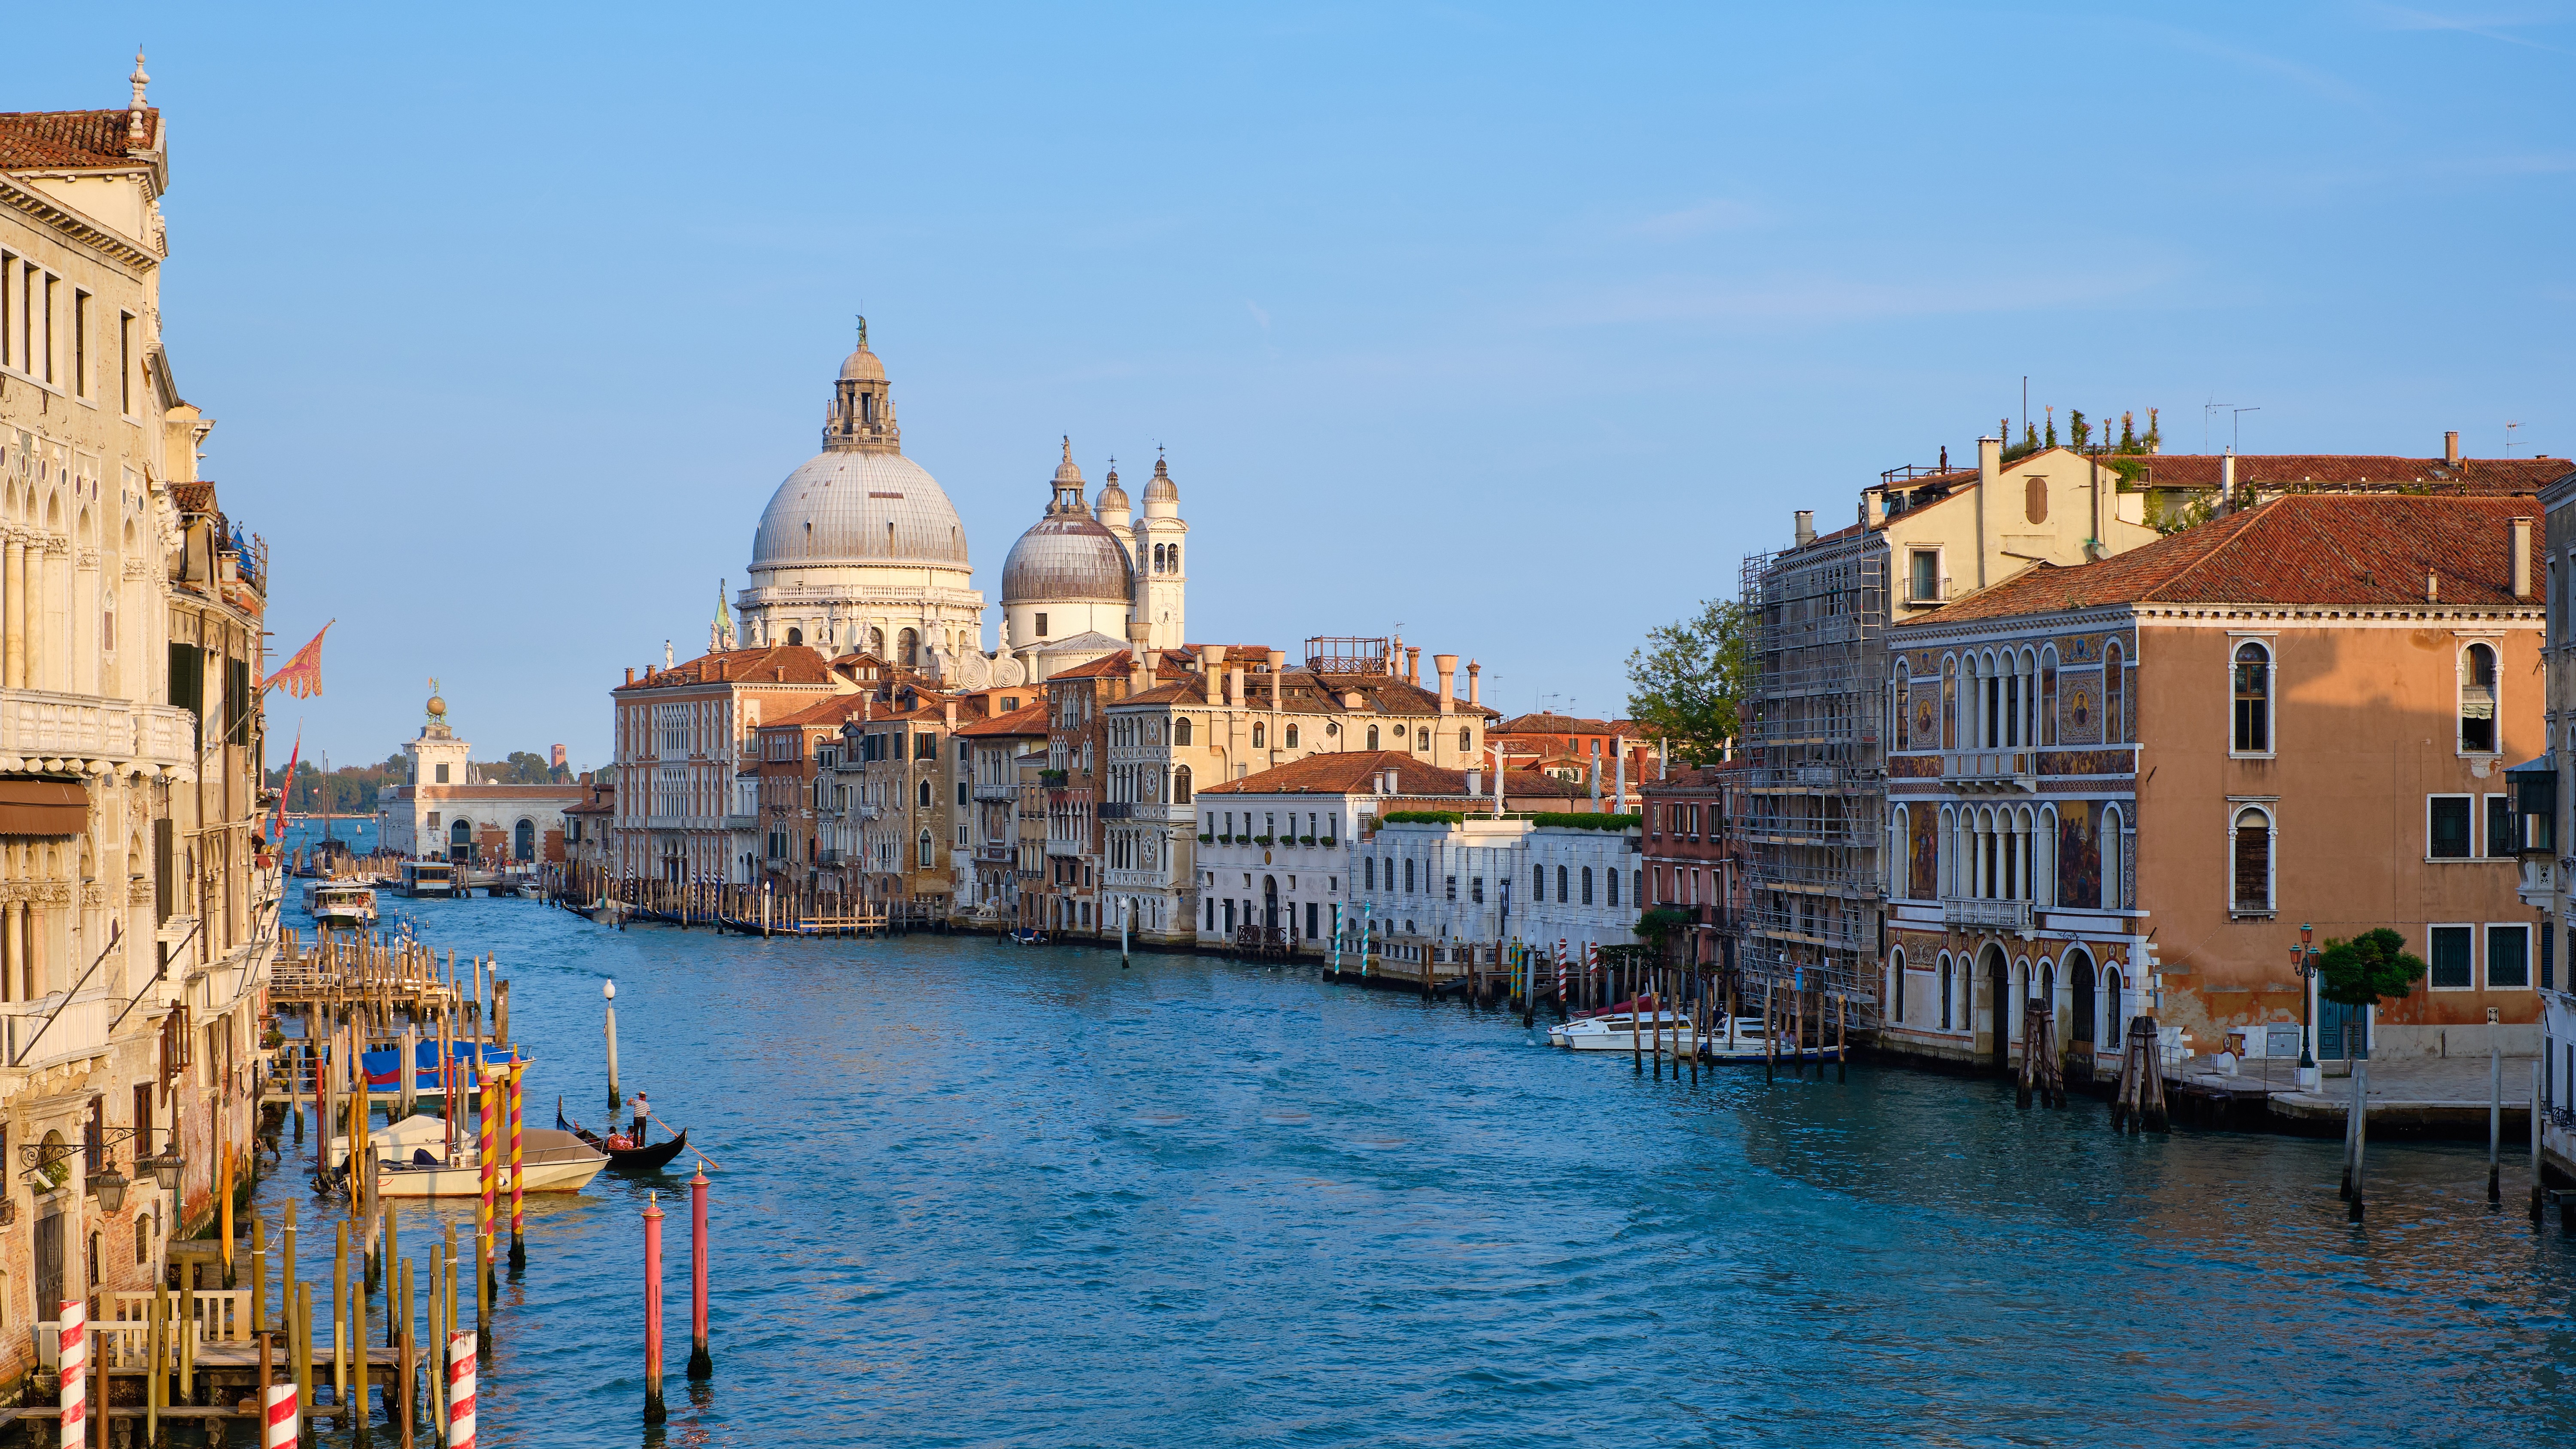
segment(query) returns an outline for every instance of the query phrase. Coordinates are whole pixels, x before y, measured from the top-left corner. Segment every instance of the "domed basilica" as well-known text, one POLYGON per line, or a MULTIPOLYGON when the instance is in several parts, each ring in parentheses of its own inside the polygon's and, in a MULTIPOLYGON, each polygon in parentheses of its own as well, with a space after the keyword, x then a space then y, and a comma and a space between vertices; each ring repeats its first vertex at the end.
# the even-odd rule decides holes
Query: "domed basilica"
POLYGON ((982 641, 983 593, 973 588, 967 541, 957 512, 936 479, 903 454, 884 365, 868 347, 863 319, 857 347, 842 364, 827 411, 820 453, 794 470, 774 493, 755 532, 749 584, 733 600, 738 623, 719 611, 710 648, 757 644, 806 644, 831 656, 861 651, 968 688, 1020 684, 1139 642, 1149 649, 1178 648, 1183 642, 1185 580, 1177 487, 1159 458, 1138 519, 1112 468, 1093 509, 1067 439, 1041 519, 1014 544, 1003 568, 1001 649, 988 655, 982 641))

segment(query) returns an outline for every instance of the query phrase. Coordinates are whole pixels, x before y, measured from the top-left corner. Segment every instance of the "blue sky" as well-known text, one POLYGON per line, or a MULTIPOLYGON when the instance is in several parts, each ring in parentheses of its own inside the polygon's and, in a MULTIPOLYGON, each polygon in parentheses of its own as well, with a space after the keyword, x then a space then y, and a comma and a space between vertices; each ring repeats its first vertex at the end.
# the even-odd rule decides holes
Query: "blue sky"
POLYGON ((345 762, 381 758, 415 727, 430 674, 481 756, 566 742, 581 766, 608 758, 608 689, 631 666, 702 645, 720 578, 742 586, 752 526, 777 481, 814 450, 829 378, 862 310, 893 380, 907 447, 956 501, 989 601, 1008 545, 1041 509, 1062 433, 1095 483, 1111 454, 1132 483, 1164 444, 1192 527, 1191 637, 1296 649, 1306 635, 1389 632, 1485 663, 1488 703, 1615 712, 1642 631, 1733 587, 1740 555, 1784 543, 1794 507, 1837 525, 1881 469, 1960 451, 2019 407, 2162 410, 2168 449, 2199 450, 2208 402, 2238 404, 2245 450, 2433 453, 2449 427, 2482 453, 2568 453, 2571 138, 2563 107, 2576 24, 2565 6, 1587 7, 1374 4, 1258 7, 335 7, 258 14, 196 7, 47 7, 12 16, 11 110, 116 106, 139 39, 173 138, 166 328, 183 389, 219 421, 206 465, 231 513, 271 541, 278 657, 334 616, 321 699, 277 702, 272 729, 345 762))

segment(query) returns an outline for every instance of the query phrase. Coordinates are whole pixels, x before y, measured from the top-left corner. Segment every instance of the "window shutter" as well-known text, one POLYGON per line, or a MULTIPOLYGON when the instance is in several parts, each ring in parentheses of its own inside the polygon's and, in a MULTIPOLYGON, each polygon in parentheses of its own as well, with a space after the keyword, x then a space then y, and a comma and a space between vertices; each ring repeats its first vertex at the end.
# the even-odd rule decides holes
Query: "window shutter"
POLYGON ((2250 822, 2237 826, 2235 841, 2235 903, 2238 910, 2263 910, 2268 903, 2269 830, 2265 824, 2250 822))

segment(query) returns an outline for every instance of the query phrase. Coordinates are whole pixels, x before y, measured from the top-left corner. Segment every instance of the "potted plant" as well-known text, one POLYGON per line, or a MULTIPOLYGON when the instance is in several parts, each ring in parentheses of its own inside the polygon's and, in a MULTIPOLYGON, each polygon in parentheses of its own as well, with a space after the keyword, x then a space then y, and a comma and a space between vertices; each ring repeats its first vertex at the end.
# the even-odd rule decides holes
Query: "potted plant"
POLYGON ((1266 848, 1273 843, 1273 836, 1266 834, 1253 837, 1253 843, 1266 848))
POLYGON ((1316 845, 1316 838, 1312 835, 1299 836, 1299 844, 1305 847, 1312 847, 1316 845))
POLYGON ((1200 833, 1197 838, 1201 844, 1208 844, 1213 842, 1216 837, 1210 833, 1200 833))

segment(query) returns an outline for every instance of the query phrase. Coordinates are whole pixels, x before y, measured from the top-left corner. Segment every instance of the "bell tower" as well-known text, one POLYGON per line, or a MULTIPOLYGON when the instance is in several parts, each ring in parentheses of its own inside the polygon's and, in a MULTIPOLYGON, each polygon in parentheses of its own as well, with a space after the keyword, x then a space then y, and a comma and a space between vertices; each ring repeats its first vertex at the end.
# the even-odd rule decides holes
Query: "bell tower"
POLYGON ((1145 487, 1143 512, 1133 525, 1132 557, 1136 584, 1133 595, 1136 620, 1149 629, 1148 646, 1157 650, 1182 648, 1185 643, 1185 570, 1183 544, 1188 527, 1179 514, 1177 489, 1159 449, 1154 474, 1145 487))

